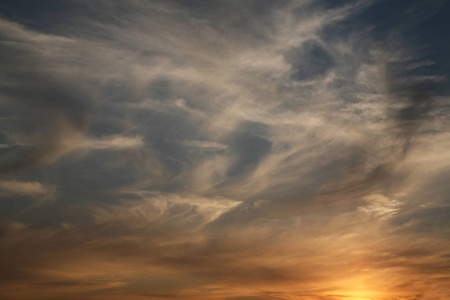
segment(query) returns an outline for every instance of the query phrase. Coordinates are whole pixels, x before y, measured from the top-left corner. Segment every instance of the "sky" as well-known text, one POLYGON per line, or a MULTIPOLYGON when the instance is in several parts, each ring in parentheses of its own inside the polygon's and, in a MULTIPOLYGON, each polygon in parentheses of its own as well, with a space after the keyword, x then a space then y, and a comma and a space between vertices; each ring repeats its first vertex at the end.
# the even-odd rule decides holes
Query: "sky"
POLYGON ((214 300, 450 300, 450 0, 333 0, 94 0, 2 0, 0 6, 0 299, 91 300, 203 299, 214 300))

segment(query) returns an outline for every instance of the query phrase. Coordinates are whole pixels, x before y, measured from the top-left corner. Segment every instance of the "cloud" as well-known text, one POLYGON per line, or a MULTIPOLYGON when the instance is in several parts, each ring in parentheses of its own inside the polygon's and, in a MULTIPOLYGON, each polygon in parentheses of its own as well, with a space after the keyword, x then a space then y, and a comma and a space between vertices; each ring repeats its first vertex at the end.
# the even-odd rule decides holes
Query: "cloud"
POLYGON ((4 180, 0 180, 0 198, 3 198, 3 201, 8 201, 15 202, 19 201, 21 197, 31 198, 34 202, 22 209, 17 213, 13 216, 18 216, 30 211, 35 208, 43 205, 47 205, 55 201, 57 197, 56 187, 51 185, 44 185, 41 183, 32 181, 4 180))
POLYGON ((379 194, 375 194, 365 197, 364 199, 369 205, 358 207, 360 211, 369 215, 373 215, 380 218, 387 218, 397 213, 402 203, 396 200, 391 200, 379 194))
POLYGON ((11 131, 7 134, 22 134, 26 132, 33 132, 35 148, 26 154, 14 159, 1 167, 0 172, 3 174, 49 163, 56 160, 68 150, 66 141, 74 136, 81 136, 88 126, 88 105, 85 97, 79 89, 69 82, 55 78, 56 74, 51 74, 41 66, 46 62, 41 50, 49 48, 57 48, 60 42, 71 44, 70 40, 53 36, 41 34, 27 30, 18 24, 2 20, 0 26, 2 42, 1 46, 2 52, 7 53, 7 59, 2 60, 2 70, 0 76, 0 91, 2 95, 2 104, 14 118, 9 127, 11 131))
MULTIPOLYGON (((377 287, 386 289, 384 278, 386 268, 392 268, 390 290, 394 285, 421 279, 422 273, 410 271, 443 261, 440 255, 446 251, 430 251, 429 246, 442 247, 442 242, 431 237, 419 240, 413 235, 389 235, 379 226, 370 226, 357 210, 334 216, 315 214, 277 220, 270 217, 252 224, 226 223, 220 228, 204 227, 240 203, 226 199, 151 193, 143 191, 124 191, 123 195, 134 195, 140 198, 116 204, 106 204, 89 209, 93 218, 90 224, 63 226, 57 229, 36 229, 25 226, 10 225, 2 237, 5 267, 12 272, 3 273, 3 283, 10 287, 4 294, 18 295, 22 282, 28 282, 27 297, 38 287, 49 299, 84 294, 93 298, 100 289, 105 296, 138 297, 143 293, 155 296, 169 294, 182 299, 190 299, 205 296, 220 299, 228 297, 303 297, 329 299, 348 293, 349 287, 357 295, 378 295, 377 287), (13 260, 19 254, 23 255, 22 261, 13 260), (368 282, 373 290, 363 289, 368 282), (415 256, 414 262, 405 258, 415 256), (330 287, 323 290, 323 283, 330 287), (338 276, 329 269, 337 271, 338 276)), ((385 204, 386 199, 375 194, 373 202, 385 204)), ((414 284, 408 290, 420 290, 420 285, 414 284)))
POLYGON ((235 207, 239 202, 234 200, 219 198, 205 198, 193 195, 186 196, 174 195, 168 195, 142 191, 123 191, 124 194, 138 195, 143 199, 139 201, 129 201, 120 205, 114 206, 106 206, 103 208, 98 208, 95 212, 95 220, 100 223, 115 222, 120 221, 129 226, 135 222, 143 222, 142 225, 147 226, 152 223, 156 222, 160 223, 170 221, 170 226, 174 226, 176 222, 183 224, 184 220, 193 220, 193 224, 184 228, 188 228, 193 225, 200 226, 213 221, 218 218, 221 214, 235 207), (176 216, 176 220, 171 219, 176 216))
POLYGON ((434 71, 445 63, 422 46, 420 32, 429 25, 413 27, 432 15, 438 4, 393 4, 382 1, 348 1, 338 4, 325 1, 97 1, 70 0, 43 10, 39 4, 30 15, 10 0, 0 8, 7 10, 0 24, 1 45, 0 92, 0 186, 6 213, 19 205, 22 198, 53 199, 57 191, 58 201, 37 210, 28 210, 0 222, 1 297, 8 299, 279 299, 332 300, 350 298, 384 299, 447 298, 448 262, 445 213, 448 207, 448 97, 442 92, 448 76, 434 71))
POLYGON ((0 187, 2 191, 3 196, 8 195, 30 196, 33 197, 35 196, 40 197, 47 197, 52 196, 55 192, 54 188, 45 186, 38 182, 29 182, 10 180, 0 180, 0 187))
POLYGON ((191 147, 197 148, 205 150, 218 151, 227 149, 229 147, 226 145, 214 142, 204 141, 183 141, 182 144, 186 146, 191 147))
POLYGON ((131 148, 138 148, 144 146, 143 138, 138 136, 136 137, 130 137, 115 135, 117 136, 112 136, 106 137, 99 139, 92 139, 86 138, 79 141, 74 141, 75 145, 74 148, 78 148, 92 150, 117 150, 131 148))

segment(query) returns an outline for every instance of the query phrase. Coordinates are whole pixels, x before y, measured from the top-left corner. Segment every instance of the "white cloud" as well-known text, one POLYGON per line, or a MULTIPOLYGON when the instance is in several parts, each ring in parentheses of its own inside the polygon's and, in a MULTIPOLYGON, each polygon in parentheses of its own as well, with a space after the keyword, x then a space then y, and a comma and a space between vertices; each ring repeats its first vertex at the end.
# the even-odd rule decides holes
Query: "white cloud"
POLYGON ((358 210, 369 215, 372 215, 379 218, 388 218, 398 213, 399 209, 402 204, 403 203, 396 200, 387 198, 380 194, 373 194, 363 198, 368 204, 365 206, 358 207, 358 210))
POLYGON ((214 151, 227 149, 228 147, 227 145, 219 143, 207 141, 201 141, 191 140, 189 141, 182 141, 181 144, 182 144, 189 147, 197 148, 206 150, 210 150, 214 151))
POLYGON ((114 136, 109 136, 98 139, 88 138, 81 139, 80 141, 74 141, 74 148, 94 150, 118 150, 130 148, 138 148, 144 146, 143 137, 139 136, 130 137, 126 136, 116 135, 112 135, 114 136))
POLYGON ((99 207, 94 210, 94 215, 98 223, 103 223, 113 221, 121 221, 126 222, 128 226, 146 226, 153 222, 165 223, 169 221, 174 224, 185 224, 186 229, 191 229, 208 223, 215 220, 221 215, 239 204, 239 201, 223 198, 208 198, 192 195, 165 194, 141 191, 123 191, 123 194, 132 194, 137 195, 142 199, 133 201, 126 201, 121 204, 99 207))

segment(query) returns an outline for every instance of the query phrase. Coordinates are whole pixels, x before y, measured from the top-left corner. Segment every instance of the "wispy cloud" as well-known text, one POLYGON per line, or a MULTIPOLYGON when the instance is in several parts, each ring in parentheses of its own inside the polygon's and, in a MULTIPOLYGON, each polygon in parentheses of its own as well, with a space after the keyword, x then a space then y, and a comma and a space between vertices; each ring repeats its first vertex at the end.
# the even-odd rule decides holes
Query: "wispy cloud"
POLYGON ((214 142, 204 141, 197 141, 193 140, 195 141, 182 141, 181 143, 186 146, 191 147, 208 150, 223 150, 228 148, 228 146, 226 145, 214 142))
POLYGON ((402 204, 396 200, 391 200, 379 194, 374 194, 366 197, 365 196, 364 200, 369 203, 365 206, 362 206, 358 208, 360 211, 370 215, 373 215, 377 217, 384 218, 390 217, 398 212, 399 208, 402 204))
POLYGON ((325 300, 348 299, 448 299, 448 222, 449 138, 446 60, 438 55, 444 46, 435 46, 432 32, 445 36, 438 25, 444 1, 404 4, 381 1, 188 1, 99 1, 69 0, 47 7, 35 4, 19 5, 9 1, 1 5, 0 36, 0 192, 3 208, 0 235, 1 260, 0 297, 7 299, 286 299, 325 300), (51 204, 32 210, 26 208, 30 199, 51 204))
POLYGON ((33 181, 4 180, 0 180, 0 198, 4 201, 9 201, 13 202, 18 201, 17 198, 25 197, 33 200, 33 204, 28 205, 15 215, 21 215, 37 207, 44 205, 49 204, 57 200, 57 192, 55 186, 45 185, 41 183, 33 181))
POLYGON ((12 180, 0 180, 0 187, 2 191, 3 195, 9 195, 7 194, 13 195, 36 196, 49 196, 54 193, 54 189, 50 187, 47 187, 38 182, 28 182, 12 180))

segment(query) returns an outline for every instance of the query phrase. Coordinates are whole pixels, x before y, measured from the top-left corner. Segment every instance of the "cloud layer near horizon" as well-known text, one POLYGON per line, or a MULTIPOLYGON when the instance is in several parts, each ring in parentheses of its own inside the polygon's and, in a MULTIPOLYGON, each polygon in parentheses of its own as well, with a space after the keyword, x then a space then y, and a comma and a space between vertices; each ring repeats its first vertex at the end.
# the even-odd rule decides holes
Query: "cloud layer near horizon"
POLYGON ((445 69, 447 44, 427 39, 448 13, 449 5, 444 1, 412 1, 408 7, 383 1, 265 1, 75 1, 6 3, 0 6, 0 114, 0 196, 1 205, 0 260, 4 270, 0 276, 0 296, 5 299, 191 299, 416 300, 447 299, 450 274, 449 234, 450 166, 449 99, 445 69))

